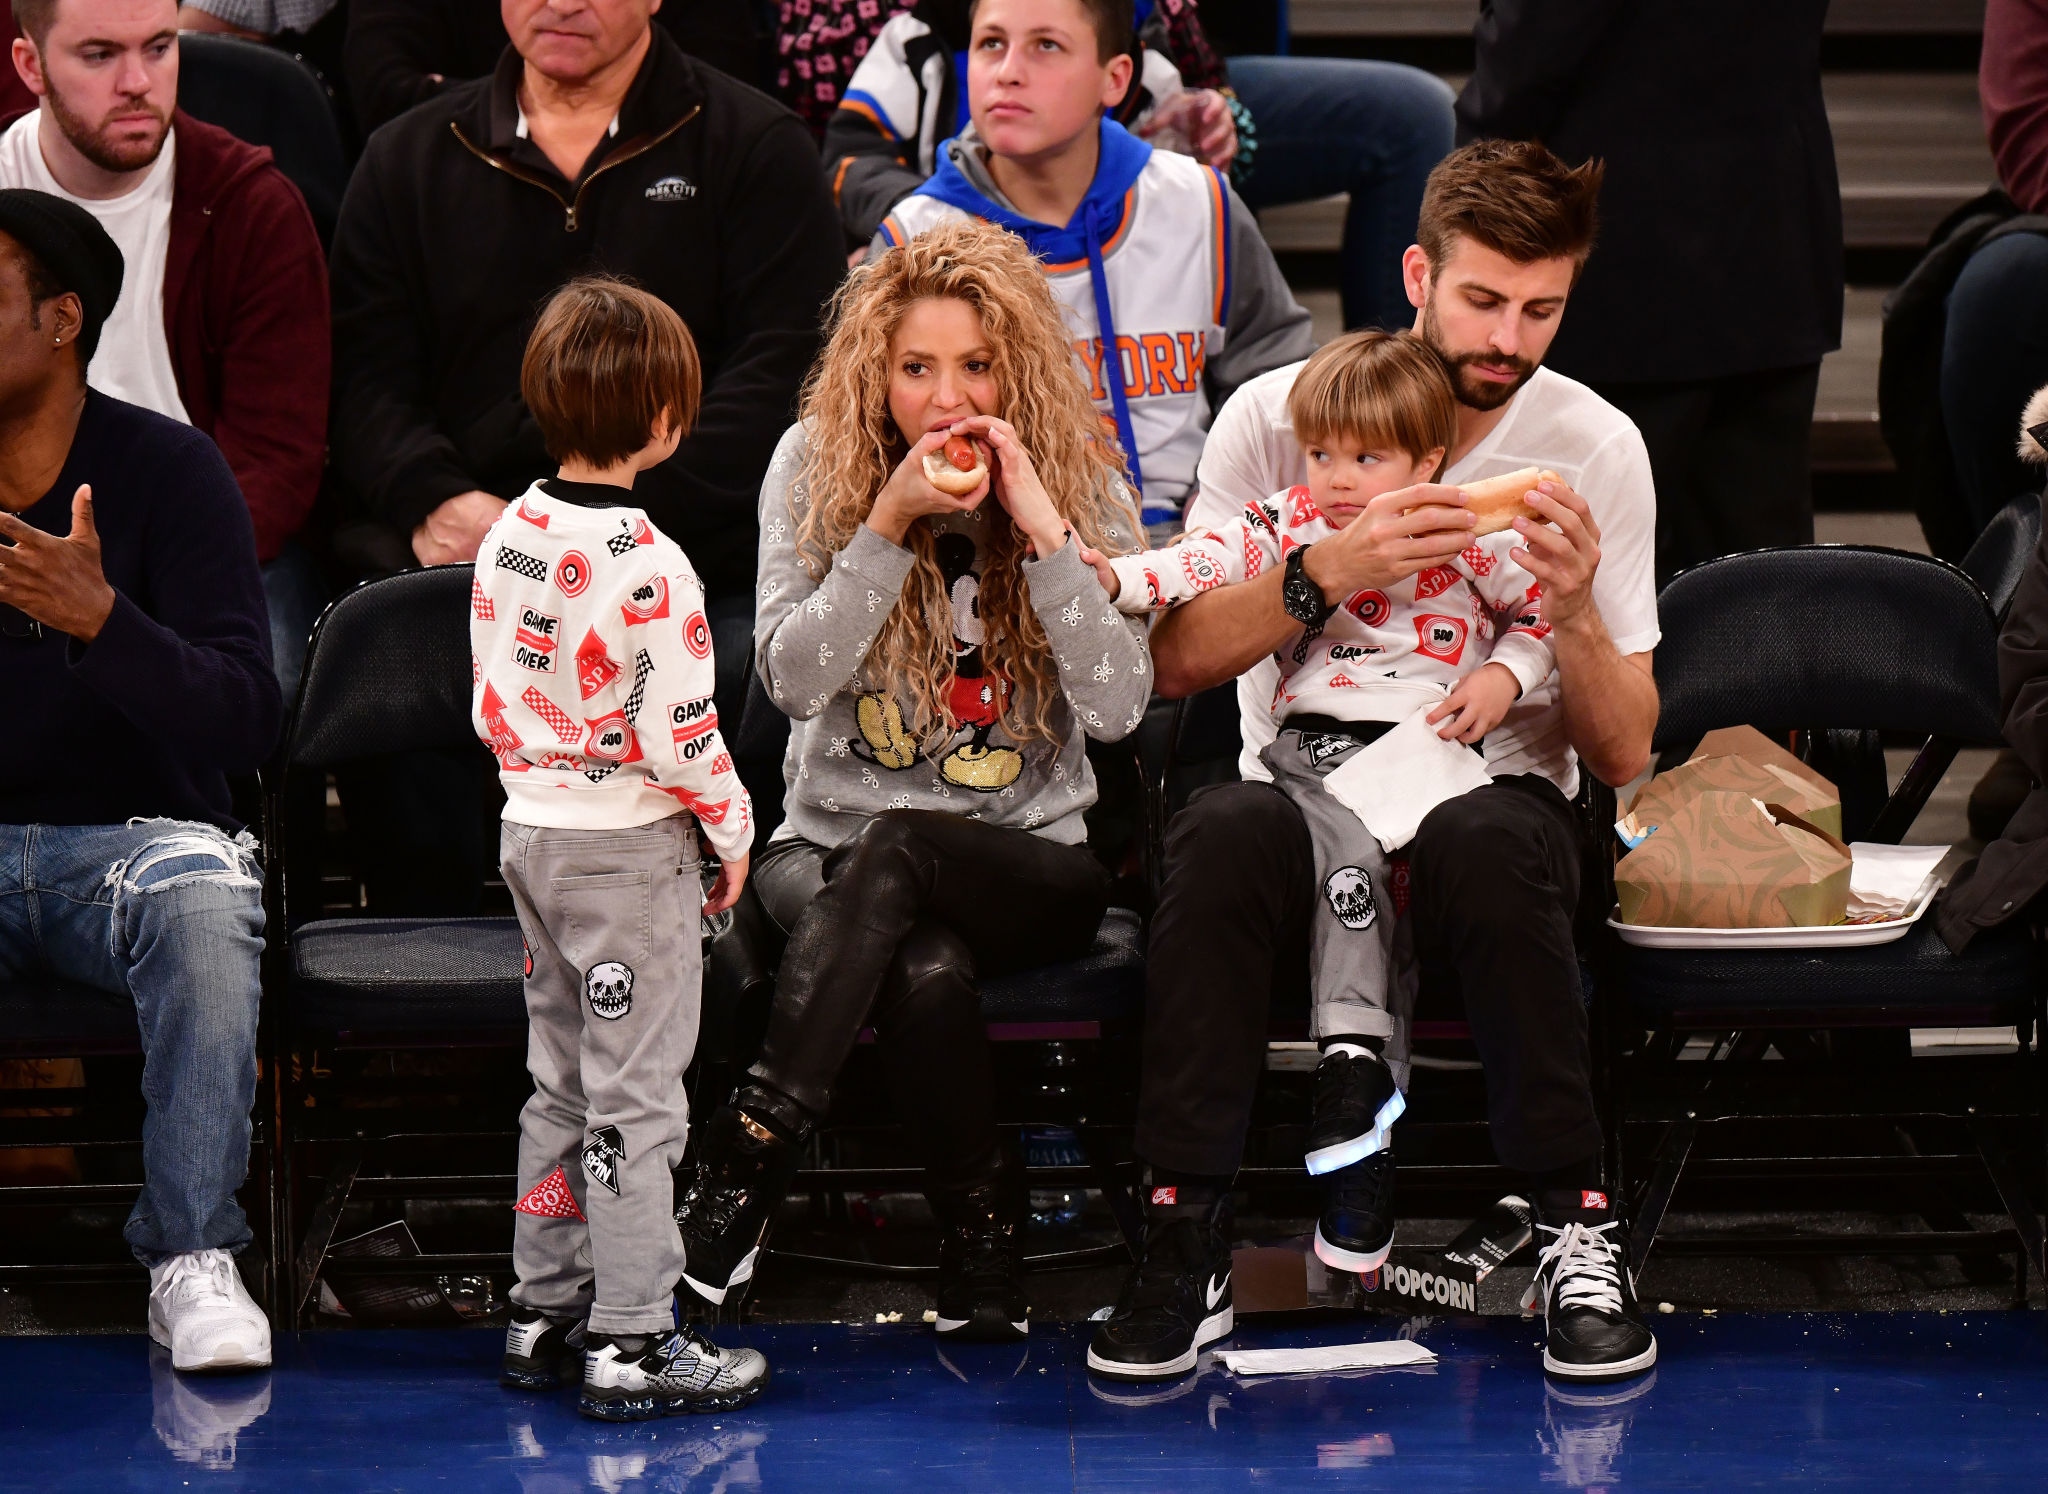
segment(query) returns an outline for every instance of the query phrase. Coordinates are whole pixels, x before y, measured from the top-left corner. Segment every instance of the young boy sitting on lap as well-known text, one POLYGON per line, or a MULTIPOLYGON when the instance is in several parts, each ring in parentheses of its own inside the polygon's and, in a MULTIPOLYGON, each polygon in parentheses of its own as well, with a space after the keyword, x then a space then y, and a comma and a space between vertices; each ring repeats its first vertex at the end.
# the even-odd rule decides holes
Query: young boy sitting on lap
MULTIPOLYGON (((1392 1242, 1391 1209, 1346 1207, 1350 1191, 1391 1187, 1390 1127, 1404 1109, 1408 1013, 1394 1000, 1386 855, 1364 821, 1324 788, 1322 780, 1417 710, 1432 709, 1440 737, 1473 746, 1555 668, 1537 582, 1509 554, 1523 541, 1512 528, 1478 539, 1451 564, 1428 569, 1382 590, 1363 590, 1329 610, 1311 581, 1300 613, 1290 586, 1288 608, 1305 626, 1274 655, 1282 679, 1272 705, 1281 730, 1261 758, 1309 825, 1321 898, 1310 931, 1313 1034, 1321 1045, 1307 1145, 1307 1170, 1325 1179, 1325 1204, 1314 1240, 1318 1256, 1337 1269, 1369 1272, 1384 1262, 1392 1242)), ((1120 611, 1153 611, 1282 565, 1298 578, 1305 548, 1351 524, 1374 498, 1434 480, 1456 431, 1455 394, 1437 353, 1413 335, 1367 331, 1337 339, 1308 360, 1292 387, 1288 412, 1307 461, 1308 483, 1254 504, 1219 530, 1197 530, 1172 547, 1104 561, 1087 552, 1120 611)))
POLYGON ((973 123, 946 146, 938 171, 884 220, 873 247, 879 252, 962 214, 992 222, 1021 236, 1045 267, 1094 401, 1113 422, 1149 528, 1161 537, 1179 531, 1213 407, 1249 378, 1307 356, 1314 345, 1309 313, 1294 300, 1250 212, 1218 173, 1190 157, 1154 149, 1105 116, 1129 90, 1134 45, 1131 0, 973 0, 966 84, 973 123))
POLYGON ((687 556, 629 503, 636 476, 670 456, 694 420, 702 381, 696 349, 683 323, 662 301, 619 281, 588 277, 561 289, 542 312, 523 359, 521 392, 561 470, 512 503, 482 541, 471 594, 475 728, 498 758, 506 794, 501 867, 524 933, 533 1095, 522 1111, 515 1222, 513 1312, 500 1380, 510 1388, 552 1389, 580 1370, 582 1412, 611 1421, 735 1407, 758 1395, 769 1375, 756 1351, 721 1349, 679 1322, 673 1294, 686 1262, 673 1217, 672 1171, 684 1153, 687 1113, 682 1079, 697 1038, 701 992, 700 915, 730 908, 747 878, 753 813, 719 733, 703 588, 687 556), (707 900, 699 879, 700 834, 722 866, 707 900))

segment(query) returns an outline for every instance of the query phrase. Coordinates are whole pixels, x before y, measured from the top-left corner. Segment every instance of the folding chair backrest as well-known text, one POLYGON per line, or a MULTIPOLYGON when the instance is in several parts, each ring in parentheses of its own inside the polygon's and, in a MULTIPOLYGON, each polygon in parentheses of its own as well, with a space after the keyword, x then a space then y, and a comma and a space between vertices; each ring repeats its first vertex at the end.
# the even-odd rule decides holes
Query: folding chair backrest
POLYGON ((1658 597, 1662 637, 1654 661, 1662 706, 1654 740, 1659 750, 1688 748, 1709 730, 1744 723, 1772 732, 1819 728, 1847 728, 1994 745, 2000 738, 1995 619, 1984 595, 1966 573, 1937 559, 1895 550, 1844 546, 1813 546, 1732 555, 1697 566, 1672 580, 1658 597))
POLYGON ((303 193, 323 245, 329 244, 349 175, 347 156, 327 86, 309 66, 288 54, 257 42, 214 34, 186 32, 180 36, 179 103, 191 116, 226 130, 245 142, 271 148, 277 168, 303 193))
POLYGON ((2039 540, 2042 527, 2042 495, 2028 494, 2015 498, 1996 514, 1959 563, 1984 592, 1995 614, 2003 619, 2039 540))
POLYGON ((483 748, 470 725, 472 674, 468 626, 473 567, 453 565, 403 573, 359 586, 331 604, 315 627, 308 651, 301 694, 288 735, 287 760, 293 768, 322 768, 373 755, 436 748, 483 748))

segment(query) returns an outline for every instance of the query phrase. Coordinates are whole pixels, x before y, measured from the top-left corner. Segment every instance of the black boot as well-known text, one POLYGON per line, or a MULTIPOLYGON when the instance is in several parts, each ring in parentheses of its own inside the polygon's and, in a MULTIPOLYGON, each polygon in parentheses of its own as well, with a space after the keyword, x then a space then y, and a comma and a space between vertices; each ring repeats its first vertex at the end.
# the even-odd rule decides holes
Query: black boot
POLYGON ((1200 1214, 1185 1208, 1154 1214, 1147 1228, 1143 1259, 1134 1266, 1109 1318, 1096 1324, 1086 1361, 1091 1371, 1119 1379, 1151 1380, 1177 1376, 1193 1370, 1202 1347, 1231 1335, 1234 1323, 1231 1289, 1231 1217, 1229 1193, 1225 1190, 1200 1214))
POLYGON ((1028 1310, 1022 1282, 1024 1195, 1013 1165, 1006 1165, 992 1181, 935 1191, 931 1201, 942 1228, 935 1331, 942 1337, 964 1341, 1014 1341, 1028 1335, 1028 1310))
POLYGON ((680 1287, 711 1307, 721 1305, 730 1290, 749 1281, 769 1225, 796 1172, 809 1126, 793 1103, 747 1085, 736 1098, 737 1108, 723 1108, 705 1125, 694 1166, 687 1166, 676 1173, 677 1199, 675 1218, 685 1250, 685 1268, 680 1287))

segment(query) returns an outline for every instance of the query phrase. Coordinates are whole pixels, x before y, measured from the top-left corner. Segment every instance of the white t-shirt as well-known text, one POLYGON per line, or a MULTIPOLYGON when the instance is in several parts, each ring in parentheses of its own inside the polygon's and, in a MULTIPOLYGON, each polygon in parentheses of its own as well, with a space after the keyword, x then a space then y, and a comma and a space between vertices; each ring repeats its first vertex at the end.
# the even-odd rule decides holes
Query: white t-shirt
MULTIPOLYGON (((1495 428, 1444 475, 1443 482, 1464 483, 1530 466, 1549 467, 1586 500, 1601 533, 1601 557, 1593 597, 1617 649, 1623 655, 1649 652, 1659 640, 1654 570, 1655 494, 1649 459, 1640 434, 1628 418, 1581 383, 1541 367, 1515 396, 1495 428)), ((1189 526, 1218 527, 1242 512, 1244 505, 1306 481, 1306 463, 1293 433, 1287 402, 1301 362, 1270 371, 1240 386, 1216 415, 1199 464, 1197 497, 1188 517, 1189 526)), ((1548 682, 1519 700, 1485 743, 1488 767, 1496 777, 1531 772, 1549 778, 1570 797, 1578 788, 1577 757, 1566 741, 1555 673, 1548 682)), ((1269 707, 1279 680, 1275 664, 1266 659, 1240 678, 1238 688, 1244 744, 1239 770, 1246 779, 1270 780, 1258 754, 1277 732, 1269 707)))
POLYGON ((87 383, 98 391, 180 421, 190 423, 176 384, 165 322, 164 295, 175 172, 175 131, 167 135, 161 154, 137 187, 119 198, 96 200, 77 197, 58 185, 43 156, 38 137, 41 111, 26 113, 0 136, 0 187, 34 189, 62 197, 91 212, 122 252, 124 269, 120 294, 87 370, 87 383))

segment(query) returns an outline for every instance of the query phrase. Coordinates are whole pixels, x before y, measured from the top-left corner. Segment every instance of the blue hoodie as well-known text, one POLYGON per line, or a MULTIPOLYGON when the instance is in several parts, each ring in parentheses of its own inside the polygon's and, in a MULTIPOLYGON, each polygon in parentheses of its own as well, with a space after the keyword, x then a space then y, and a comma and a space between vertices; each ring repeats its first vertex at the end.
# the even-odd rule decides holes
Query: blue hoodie
MULTIPOLYGON (((1150 159, 1154 148, 1106 117, 1101 121, 1098 165, 1087 192, 1068 223, 1058 227, 1024 217, 980 192, 958 167, 950 149, 944 154, 937 170, 918 192, 1017 234, 1042 261, 1058 264, 1085 258, 1088 263, 1100 336, 1105 347, 1115 349, 1117 335, 1102 262, 1102 245, 1122 220, 1125 199, 1150 159)), ((1142 474, 1122 379, 1107 379, 1119 434, 1134 490, 1142 497, 1142 474)))

